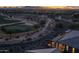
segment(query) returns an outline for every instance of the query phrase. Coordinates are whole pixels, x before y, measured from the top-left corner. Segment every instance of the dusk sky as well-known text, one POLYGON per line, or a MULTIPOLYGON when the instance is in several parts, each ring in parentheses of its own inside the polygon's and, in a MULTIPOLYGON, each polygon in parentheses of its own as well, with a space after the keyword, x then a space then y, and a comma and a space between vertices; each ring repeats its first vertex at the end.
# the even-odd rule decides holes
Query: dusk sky
POLYGON ((52 5, 57 6, 57 5, 60 6, 72 6, 70 5, 75 6, 79 5, 79 0, 0 0, 0 6, 54 6, 52 5))
POLYGON ((51 9, 55 8, 66 9, 79 9, 79 6, 46 6, 49 8, 53 8, 51 9))
MULTIPOLYGON (((79 6, 40 6, 40 7, 52 9, 54 8, 55 10, 55 8, 66 9, 79 9, 79 6)), ((9 8, 8 7, 14 8, 18 7, 21 8, 21 6, 0 6, 1 8, 5 7, 9 8)), ((30 7, 32 8, 36 7, 35 6, 32 6, 34 7, 30 7)), ((37 5, 36 8, 37 7, 38 7, 37 5)), ((28 6, 28 8, 29 8, 29 7, 28 6)))

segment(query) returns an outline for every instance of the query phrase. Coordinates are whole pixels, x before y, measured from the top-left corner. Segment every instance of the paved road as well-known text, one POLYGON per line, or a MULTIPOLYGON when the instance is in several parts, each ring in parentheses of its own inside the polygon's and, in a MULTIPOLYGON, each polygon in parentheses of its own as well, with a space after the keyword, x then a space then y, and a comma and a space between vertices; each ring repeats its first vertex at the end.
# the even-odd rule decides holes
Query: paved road
MULTIPOLYGON (((42 34, 47 34, 46 29, 47 31, 47 28, 51 25, 48 25, 52 22, 51 19, 48 18, 48 21, 46 23, 44 28, 40 31, 36 33, 32 36, 30 37, 33 38, 37 38, 35 39, 39 38, 39 35, 42 34)), ((55 27, 54 20, 53 22, 53 29, 55 27)))
POLYGON ((14 23, 2 24, 0 24, 0 26, 12 25, 15 24, 24 23, 22 22, 14 22, 14 23))

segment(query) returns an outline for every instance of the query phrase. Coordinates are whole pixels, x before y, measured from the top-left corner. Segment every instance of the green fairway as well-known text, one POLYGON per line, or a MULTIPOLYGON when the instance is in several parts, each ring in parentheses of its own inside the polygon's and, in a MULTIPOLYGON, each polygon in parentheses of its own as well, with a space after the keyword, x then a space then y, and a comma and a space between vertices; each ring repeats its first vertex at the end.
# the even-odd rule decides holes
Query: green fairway
POLYGON ((2 27, 2 31, 6 32, 7 33, 13 33, 26 32, 35 30, 35 28, 31 26, 22 24, 14 24, 16 25, 11 25, 2 27))
POLYGON ((0 14, 0 24, 4 24, 16 22, 21 22, 18 20, 7 20, 9 19, 5 16, 1 16, 0 14))

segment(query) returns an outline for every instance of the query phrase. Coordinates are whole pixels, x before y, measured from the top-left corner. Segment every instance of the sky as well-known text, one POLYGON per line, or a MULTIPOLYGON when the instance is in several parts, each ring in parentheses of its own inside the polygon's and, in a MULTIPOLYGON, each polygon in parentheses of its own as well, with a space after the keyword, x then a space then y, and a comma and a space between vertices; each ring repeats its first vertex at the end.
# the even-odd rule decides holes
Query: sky
POLYGON ((68 9, 66 8, 71 9, 79 9, 79 0, 0 0, 0 6, 48 6, 48 8, 61 8, 68 9))
POLYGON ((56 8, 67 9, 79 9, 79 6, 47 6, 50 8, 56 8))
POLYGON ((79 0, 0 0, 0 6, 49 6, 54 5, 59 6, 63 5, 62 6, 64 5, 65 6, 71 6, 71 5, 75 6, 79 5, 79 0))

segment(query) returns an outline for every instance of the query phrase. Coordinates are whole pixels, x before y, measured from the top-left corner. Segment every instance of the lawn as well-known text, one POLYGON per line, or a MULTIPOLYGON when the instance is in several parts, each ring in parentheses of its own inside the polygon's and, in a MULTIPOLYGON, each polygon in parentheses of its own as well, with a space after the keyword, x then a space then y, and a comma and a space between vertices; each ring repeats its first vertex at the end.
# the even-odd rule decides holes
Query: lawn
POLYGON ((2 31, 3 31, 7 33, 13 33, 26 32, 35 30, 35 28, 29 25, 19 24, 14 24, 16 25, 11 25, 2 27, 2 31))
POLYGON ((18 20, 7 20, 9 19, 5 16, 0 15, 0 24, 6 24, 16 22, 21 22, 18 20))

